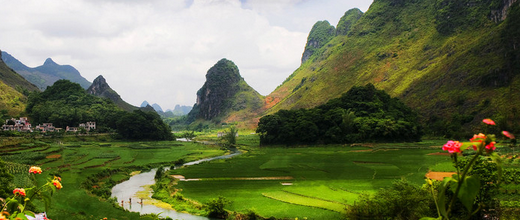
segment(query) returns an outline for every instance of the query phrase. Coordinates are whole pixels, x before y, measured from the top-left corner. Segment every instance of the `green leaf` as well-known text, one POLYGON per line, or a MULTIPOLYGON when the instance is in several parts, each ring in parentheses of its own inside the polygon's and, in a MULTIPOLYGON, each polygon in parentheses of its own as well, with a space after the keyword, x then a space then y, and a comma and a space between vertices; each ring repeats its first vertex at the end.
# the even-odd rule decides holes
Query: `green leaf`
POLYGON ((435 218, 431 217, 423 217, 419 220, 442 220, 442 217, 435 218))
POLYGON ((476 176, 470 176, 465 178, 465 180, 463 180, 462 185, 460 189, 458 197, 463 205, 465 206, 468 211, 469 212, 473 211, 472 210, 475 199, 480 189, 480 181, 478 177, 476 176))
POLYGON ((18 213, 15 217, 15 219, 19 218, 23 220, 28 220, 24 213, 18 213))
POLYGON ((445 195, 447 187, 454 179, 450 177, 446 177, 448 178, 444 178, 443 182, 441 184, 438 189, 438 203, 439 211, 441 215, 441 217, 448 218, 446 207, 446 195, 445 195))

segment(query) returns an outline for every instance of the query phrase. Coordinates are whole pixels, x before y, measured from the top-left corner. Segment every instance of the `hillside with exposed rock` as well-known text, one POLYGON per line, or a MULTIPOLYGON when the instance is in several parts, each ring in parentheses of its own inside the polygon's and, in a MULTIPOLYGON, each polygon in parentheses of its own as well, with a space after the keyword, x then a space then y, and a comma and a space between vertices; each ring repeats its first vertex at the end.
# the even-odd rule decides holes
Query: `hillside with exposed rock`
POLYGON ((277 101, 267 114, 283 109, 311 108, 325 103, 333 98, 337 98, 354 86, 362 86, 370 83, 402 101, 420 113, 422 122, 428 125, 428 131, 435 135, 459 135, 466 134, 484 118, 491 117, 499 121, 505 129, 520 131, 520 103, 516 101, 520 99, 520 48, 520 2, 496 0, 474 1, 426 0, 422 1, 404 0, 376 0, 359 19, 341 19, 334 36, 333 27, 322 21, 318 22, 311 31, 305 51, 302 58, 303 63, 285 82, 269 95, 265 99, 277 101), (310 47, 314 47, 312 53, 308 53, 310 47), (349 25, 345 24, 347 20, 351 21, 349 25))
POLYGON ((99 75, 93 82, 87 90, 87 93, 100 97, 109 99, 113 101, 116 105, 124 110, 129 111, 137 110, 138 108, 134 106, 131 105, 123 100, 117 92, 112 89, 111 88, 106 81, 106 79, 101 75, 99 75))
POLYGON ((263 106, 263 97, 256 91, 249 86, 240 75, 238 67, 231 61, 226 59, 222 59, 209 69, 206 75, 206 82, 197 93, 197 99, 196 103, 188 116, 190 122, 200 119, 205 120, 210 120, 217 123, 224 122, 238 122, 249 119, 257 115, 263 106))

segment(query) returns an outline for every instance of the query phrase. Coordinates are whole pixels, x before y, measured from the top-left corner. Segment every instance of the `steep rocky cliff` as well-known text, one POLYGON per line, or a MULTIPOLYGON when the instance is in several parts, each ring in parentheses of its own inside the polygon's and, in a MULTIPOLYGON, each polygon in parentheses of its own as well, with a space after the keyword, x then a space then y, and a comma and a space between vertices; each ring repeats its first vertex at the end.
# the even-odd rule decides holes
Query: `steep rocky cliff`
POLYGON ((110 87, 103 76, 99 75, 93 82, 87 90, 87 93, 100 97, 109 99, 113 101, 116 105, 123 109, 127 111, 132 111, 138 109, 138 108, 129 104, 123 100, 117 92, 110 88, 110 87))
POLYGON ((262 96, 248 85, 240 75, 238 67, 231 61, 226 59, 222 59, 209 69, 206 75, 206 82, 197 93, 197 101, 193 108, 190 112, 188 117, 191 122, 198 119, 211 120, 215 122, 227 122, 234 121, 239 118, 243 118, 247 115, 257 111, 262 108, 263 104, 262 96))
POLYGON ((317 21, 312 28, 307 39, 307 42, 302 57, 302 63, 306 62, 316 51, 328 42, 335 36, 336 32, 335 26, 330 25, 329 21, 317 21))

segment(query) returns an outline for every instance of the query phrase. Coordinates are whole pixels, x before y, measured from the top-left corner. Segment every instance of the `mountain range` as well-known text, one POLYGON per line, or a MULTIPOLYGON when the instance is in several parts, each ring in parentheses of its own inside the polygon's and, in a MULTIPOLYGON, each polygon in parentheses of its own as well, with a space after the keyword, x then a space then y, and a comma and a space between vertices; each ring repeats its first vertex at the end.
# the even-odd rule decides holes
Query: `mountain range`
POLYGON ((37 86, 41 91, 45 90, 49 86, 53 85, 57 80, 62 79, 66 79, 72 82, 78 83, 86 90, 91 84, 91 83, 81 76, 80 72, 72 66, 68 65, 60 65, 54 62, 51 58, 47 58, 43 64, 43 65, 33 68, 27 66, 6 52, 2 50, 2 60, 11 68, 30 82, 37 86))
MULTIPOLYGON (((189 122, 201 120, 217 123, 246 121, 253 125, 258 118, 284 109, 312 108, 339 97, 354 86, 362 86, 370 83, 402 101, 420 114, 421 120, 433 135, 461 134, 470 130, 484 118, 493 118, 511 130, 520 130, 520 103, 515 100, 520 100, 520 44, 520 3, 515 0, 459 0, 375 0, 365 14, 358 9, 348 10, 335 27, 327 21, 319 21, 311 28, 301 59, 301 66, 270 94, 264 97, 249 86, 240 75, 238 67, 230 60, 222 59, 207 71, 205 83, 197 93, 197 102, 188 115, 189 122)), ((61 66, 48 59, 43 66, 29 69, 40 71, 61 66)), ((13 69, 29 72, 27 66, 16 64, 13 59, 2 57, 11 63, 13 69)), ((162 111, 159 105, 156 109, 162 111)))

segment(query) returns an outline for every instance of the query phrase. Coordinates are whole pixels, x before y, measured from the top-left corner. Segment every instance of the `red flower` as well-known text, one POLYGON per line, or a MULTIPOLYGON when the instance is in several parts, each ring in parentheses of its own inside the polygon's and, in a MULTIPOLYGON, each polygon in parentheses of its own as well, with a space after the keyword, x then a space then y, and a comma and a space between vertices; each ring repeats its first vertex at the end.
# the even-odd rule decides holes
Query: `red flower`
POLYGON ((25 197, 26 195, 26 193, 24 189, 22 188, 17 188, 13 190, 13 194, 15 195, 19 195, 25 197))
POLYGON ((507 137, 511 139, 515 139, 515 136, 507 131, 502 131, 502 134, 507 137))
POLYGON ((495 150, 496 149, 495 144, 495 142, 491 142, 491 143, 485 146, 487 152, 490 152, 495 150))
POLYGON ((54 186, 58 189, 61 189, 62 188, 62 184, 57 180, 53 180, 52 182, 54 186))
POLYGON ((36 166, 31 166, 29 170, 29 173, 32 173, 37 174, 35 173, 41 174, 42 172, 41 168, 36 166))
POLYGON ((449 152, 450 153, 459 153, 461 152, 460 148, 462 145, 463 144, 458 141, 452 141, 450 140, 444 145, 442 149, 449 152))
POLYGON ((496 124, 493 120, 489 119, 484 119, 483 122, 489 125, 496 125, 496 124))

